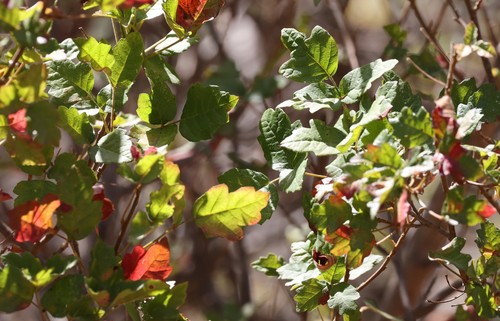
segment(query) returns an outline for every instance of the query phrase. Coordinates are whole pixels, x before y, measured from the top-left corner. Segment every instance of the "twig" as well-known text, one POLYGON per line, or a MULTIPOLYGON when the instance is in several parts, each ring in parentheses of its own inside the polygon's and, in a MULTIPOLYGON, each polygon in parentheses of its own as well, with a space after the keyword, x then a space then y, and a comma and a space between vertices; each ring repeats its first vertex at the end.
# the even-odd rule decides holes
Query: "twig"
POLYGON ((359 68, 359 62, 357 57, 356 48, 353 39, 345 21, 342 8, 337 0, 330 0, 328 3, 329 7, 333 14, 338 26, 340 29, 343 37, 346 50, 351 69, 359 68))
POLYGON ((483 186, 478 186, 479 189, 481 193, 496 210, 500 215, 500 207, 498 203, 493 198, 483 186))
POLYGON ((447 0, 447 3, 449 7, 450 7, 453 12, 455 17, 454 20, 458 22, 460 24, 465 28, 466 24, 461 17, 460 14, 453 3, 453 0, 447 0))
POLYGON ((0 80, 0 86, 2 86, 9 82, 9 78, 16 65, 18 61, 21 57, 25 49, 24 47, 18 47, 9 65, 7 70, 0 80))
POLYGON ((71 248, 73 253, 77 259, 77 263, 80 269, 80 272, 85 275, 87 275, 87 272, 85 266, 82 261, 79 249, 79 245, 78 245, 77 241, 73 240, 68 240, 68 242, 71 248))
POLYGON ((440 85, 444 87, 447 85, 442 81, 434 77, 429 74, 415 63, 410 57, 407 57, 407 61, 412 65, 420 72, 426 77, 430 79, 440 85))
MULTIPOLYGON (((410 230, 410 227, 406 227, 398 239, 394 247, 389 254, 385 259, 380 267, 365 281, 356 288, 358 292, 368 285, 382 273, 387 267, 392 258, 397 252, 400 247, 401 244, 407 235, 410 230)), ((410 223, 411 224, 412 224, 416 221, 415 217, 410 223)))
POLYGON ((452 52, 453 52, 451 61, 449 67, 447 78, 447 82, 446 84, 445 91, 446 95, 450 95, 451 93, 452 86, 453 82, 453 76, 455 71, 455 67, 458 60, 457 52, 455 51, 453 47, 451 48, 452 52))
POLYGON ((134 190, 134 193, 130 202, 126 209, 126 216, 122 218, 121 223, 121 228, 117 239, 114 246, 115 252, 119 253, 118 252, 122 241, 128 228, 128 226, 134 215, 134 213, 139 201, 140 195, 142 188, 142 184, 138 184, 134 190))
MULTIPOLYGON (((478 40, 482 40, 483 39, 481 30, 477 16, 477 10, 480 6, 481 2, 479 0, 475 7, 473 7, 470 1, 471 0, 464 0, 467 10, 469 14, 470 18, 475 25, 477 29, 477 36, 478 40)), ((487 76, 488 81, 493 84, 495 83, 495 79, 492 73, 492 66, 490 61, 485 57, 481 57, 482 62, 487 76)))

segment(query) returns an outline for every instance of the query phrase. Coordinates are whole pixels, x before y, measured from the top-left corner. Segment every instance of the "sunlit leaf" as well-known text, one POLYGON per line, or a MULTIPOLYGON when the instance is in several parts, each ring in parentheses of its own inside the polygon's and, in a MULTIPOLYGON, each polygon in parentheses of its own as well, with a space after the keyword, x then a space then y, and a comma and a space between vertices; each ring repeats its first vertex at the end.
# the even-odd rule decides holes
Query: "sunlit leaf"
POLYGON ((226 184, 221 184, 213 187, 194 202, 193 213, 195 222, 205 233, 209 237, 219 236, 235 241, 243 238, 243 232, 242 227, 256 224, 261 220, 261 211, 268 205, 269 196, 268 192, 257 191, 252 187, 242 187, 235 191, 230 193, 226 184))
POLYGON ((127 253, 124 257, 122 263, 125 278, 133 281, 143 279, 149 279, 164 280, 169 276, 172 271, 172 267, 169 265, 170 257, 170 250, 167 238, 163 238, 163 239, 146 250, 140 245, 135 246, 132 253, 127 253))

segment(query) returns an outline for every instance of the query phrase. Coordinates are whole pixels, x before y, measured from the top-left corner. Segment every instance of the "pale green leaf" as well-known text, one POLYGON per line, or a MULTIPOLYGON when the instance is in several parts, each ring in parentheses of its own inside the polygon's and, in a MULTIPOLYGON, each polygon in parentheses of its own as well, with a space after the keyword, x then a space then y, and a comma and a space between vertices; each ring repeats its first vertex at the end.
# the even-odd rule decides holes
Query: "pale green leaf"
POLYGON ((97 146, 92 146, 90 149, 90 155, 93 161, 103 163, 124 163, 132 161, 132 155, 130 150, 132 143, 126 133, 124 129, 119 128, 104 136, 98 141, 97 146))

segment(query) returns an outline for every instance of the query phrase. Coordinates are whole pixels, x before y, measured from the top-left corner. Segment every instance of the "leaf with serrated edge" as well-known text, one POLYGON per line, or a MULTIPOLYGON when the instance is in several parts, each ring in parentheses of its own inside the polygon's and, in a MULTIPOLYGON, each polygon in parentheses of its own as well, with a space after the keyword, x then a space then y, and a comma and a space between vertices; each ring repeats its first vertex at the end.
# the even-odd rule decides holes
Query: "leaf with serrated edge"
POLYGON ((211 237, 218 236, 226 238, 233 241, 239 240, 243 238, 243 232, 242 227, 257 224, 261 218, 261 212, 267 205, 269 198, 269 193, 260 191, 255 191, 254 187, 243 187, 233 192, 229 193, 228 187, 224 183, 213 187, 203 195, 195 201, 193 211, 195 223, 203 230, 206 236, 211 237))

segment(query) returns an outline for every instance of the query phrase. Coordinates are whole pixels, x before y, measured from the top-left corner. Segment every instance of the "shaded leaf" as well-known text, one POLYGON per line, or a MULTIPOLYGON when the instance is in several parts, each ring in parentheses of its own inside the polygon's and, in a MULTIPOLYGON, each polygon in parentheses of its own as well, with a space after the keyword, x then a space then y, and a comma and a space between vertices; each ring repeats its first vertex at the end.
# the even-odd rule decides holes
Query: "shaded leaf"
POLYGON ((103 163, 124 163, 132 161, 132 157, 130 149, 132 145, 130 138, 126 133, 125 129, 117 128, 110 133, 104 136, 98 141, 97 146, 92 146, 89 150, 91 158, 96 162, 103 163))
POLYGON ((335 285, 330 289, 330 297, 328 301, 328 306, 332 309, 337 309, 341 315, 358 309, 358 304, 357 306, 356 300, 360 298, 360 295, 352 285, 343 282, 335 285))
POLYGON ((454 265, 454 266, 463 271, 467 270, 468 264, 471 259, 472 259, 470 255, 461 253, 461 251, 465 245, 466 241, 464 238, 456 237, 438 251, 434 251, 429 253, 429 259, 433 261, 442 261, 448 264, 454 265))
POLYGON ((0 311, 10 313, 24 309, 30 305, 36 288, 24 277, 22 272, 17 267, 5 266, 0 272, 0 311))
POLYGON ((326 290, 325 285, 316 279, 309 279, 304 281, 300 287, 296 291, 296 295, 293 297, 297 304, 296 308, 297 312, 302 312, 311 311, 318 307, 320 303, 320 300, 326 290))
POLYGON ((182 113, 179 127, 180 133, 187 139, 194 142, 202 140, 210 139, 218 129, 229 121, 228 112, 234 108, 238 101, 238 97, 231 95, 227 92, 221 91, 215 86, 207 86, 199 84, 195 84, 189 90, 184 109, 182 113))

